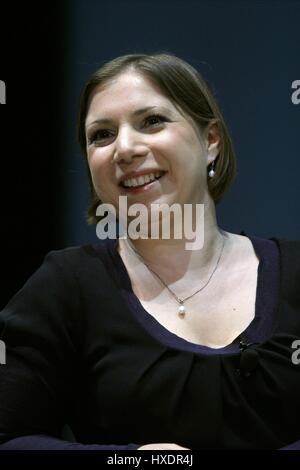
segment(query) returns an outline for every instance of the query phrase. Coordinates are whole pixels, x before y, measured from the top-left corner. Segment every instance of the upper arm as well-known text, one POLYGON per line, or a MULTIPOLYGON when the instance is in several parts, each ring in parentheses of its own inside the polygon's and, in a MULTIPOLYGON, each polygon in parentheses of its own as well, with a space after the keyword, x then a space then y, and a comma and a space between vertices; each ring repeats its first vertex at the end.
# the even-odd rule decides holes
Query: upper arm
POLYGON ((80 298, 75 280, 61 252, 53 252, 47 255, 42 265, 11 300, 0 314, 0 337, 6 349, 6 364, 0 364, 0 434, 3 440, 19 435, 45 433, 58 434, 64 421, 68 406, 79 347, 79 319, 78 315, 80 298))

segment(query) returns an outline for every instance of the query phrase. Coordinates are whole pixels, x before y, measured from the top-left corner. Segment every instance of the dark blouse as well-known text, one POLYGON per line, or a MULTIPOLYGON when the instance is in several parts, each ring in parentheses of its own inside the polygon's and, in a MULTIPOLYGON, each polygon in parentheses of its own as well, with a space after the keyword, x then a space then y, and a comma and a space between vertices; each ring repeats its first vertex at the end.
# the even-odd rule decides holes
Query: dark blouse
MULTIPOLYGON (((299 244, 293 251, 278 241, 249 237, 259 258, 255 317, 242 334, 226 347, 217 349, 191 343, 168 331, 146 311, 133 293, 127 271, 117 251, 115 240, 107 240, 96 245, 72 248, 49 253, 40 268, 0 314, 0 335, 7 347, 7 363, 0 366, 0 437, 3 449, 133 449, 143 444, 158 442, 172 442, 193 449, 279 449, 299 439, 300 395, 300 366, 291 361, 293 341, 300 338, 300 306, 298 302, 299 278, 291 278, 292 284, 286 282, 286 268, 296 262, 292 253, 300 253, 299 244), (68 422, 78 442, 74 443, 62 441, 60 432, 62 425, 68 422)), ((300 448, 299 441, 290 448, 300 448)))

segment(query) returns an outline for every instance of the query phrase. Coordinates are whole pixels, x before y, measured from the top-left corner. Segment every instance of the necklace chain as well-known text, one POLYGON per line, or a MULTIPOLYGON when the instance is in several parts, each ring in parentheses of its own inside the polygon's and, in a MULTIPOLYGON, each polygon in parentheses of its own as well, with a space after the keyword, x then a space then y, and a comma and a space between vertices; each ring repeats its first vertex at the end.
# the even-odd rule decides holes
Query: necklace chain
POLYGON ((221 249, 215 266, 210 275, 208 279, 203 286, 190 295, 184 298, 179 298, 170 288, 156 272, 151 269, 140 254, 136 250, 131 242, 128 243, 132 250, 152 274, 154 274, 161 283, 161 284, 165 286, 169 292, 175 299, 179 305, 178 313, 181 318, 184 318, 186 311, 184 303, 188 300, 204 289, 209 283, 218 267, 223 251, 225 243, 225 238, 223 234, 222 236, 223 240, 221 249))

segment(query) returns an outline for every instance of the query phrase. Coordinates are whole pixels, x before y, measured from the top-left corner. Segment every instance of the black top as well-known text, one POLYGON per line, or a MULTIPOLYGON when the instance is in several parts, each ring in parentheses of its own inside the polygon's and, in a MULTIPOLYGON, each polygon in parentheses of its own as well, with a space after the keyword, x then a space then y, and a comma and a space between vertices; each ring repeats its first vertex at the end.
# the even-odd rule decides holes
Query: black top
MULTIPOLYGON (((155 442, 173 442, 192 449, 278 449, 300 439, 299 425, 300 365, 292 361, 295 343, 300 337, 300 243, 250 237, 259 260, 255 317, 245 331, 228 346, 216 349, 190 343, 167 330, 146 311, 133 293, 128 275, 116 248, 116 241, 104 241, 94 246, 76 247, 49 253, 43 264, 0 314, 0 337, 5 341, 7 353, 6 364, 0 366, 0 433, 3 449, 71 449, 128 449, 155 442), (80 443, 69 443, 60 439, 61 426, 67 422, 80 443)), ((300 442, 293 444, 296 449, 300 442)))

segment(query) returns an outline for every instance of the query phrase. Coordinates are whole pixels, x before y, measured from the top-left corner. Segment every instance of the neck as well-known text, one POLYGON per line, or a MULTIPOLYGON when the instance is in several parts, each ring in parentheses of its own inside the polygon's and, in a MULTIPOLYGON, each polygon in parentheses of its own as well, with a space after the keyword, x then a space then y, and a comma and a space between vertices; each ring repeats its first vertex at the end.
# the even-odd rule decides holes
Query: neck
POLYGON ((122 239, 119 240, 119 254, 131 264, 141 262, 133 250, 135 250, 149 267, 162 276, 166 283, 171 283, 185 276, 191 279, 195 276, 203 275, 210 269, 213 262, 217 258, 223 243, 223 235, 217 225, 215 209, 213 204, 206 204, 204 210, 204 220, 203 235, 204 242, 201 249, 191 250, 186 250, 186 243, 192 241, 185 238, 179 239, 150 239, 152 238, 134 240, 122 239))

